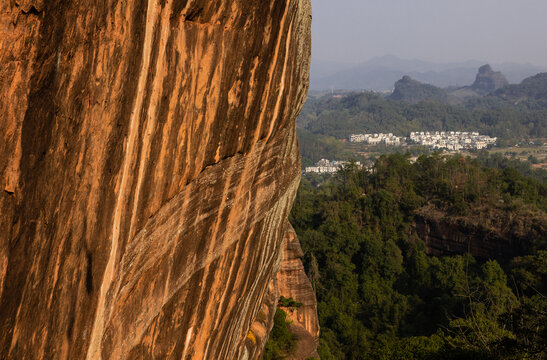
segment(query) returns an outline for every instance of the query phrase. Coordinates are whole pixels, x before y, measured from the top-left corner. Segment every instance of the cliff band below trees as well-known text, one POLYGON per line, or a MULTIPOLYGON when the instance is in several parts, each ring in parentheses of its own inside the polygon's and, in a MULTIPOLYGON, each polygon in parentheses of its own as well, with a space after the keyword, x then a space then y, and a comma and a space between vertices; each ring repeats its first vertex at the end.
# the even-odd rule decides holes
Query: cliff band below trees
POLYGON ((492 207, 484 212, 476 212, 467 216, 451 216, 430 206, 418 210, 414 218, 414 230, 419 237, 424 240, 429 255, 440 256, 469 253, 475 257, 486 259, 507 259, 517 256, 521 256, 526 254, 532 240, 541 238, 546 231, 547 219, 543 213, 522 209, 515 209, 510 212, 497 210, 492 207))
POLYGON ((0 4, 0 199, 0 358, 5 359, 243 359, 262 350, 249 348, 248 330, 257 316, 280 261, 282 240, 301 171, 294 123, 306 96, 309 70, 311 9, 308 0, 163 1, 15 0, 0 4))

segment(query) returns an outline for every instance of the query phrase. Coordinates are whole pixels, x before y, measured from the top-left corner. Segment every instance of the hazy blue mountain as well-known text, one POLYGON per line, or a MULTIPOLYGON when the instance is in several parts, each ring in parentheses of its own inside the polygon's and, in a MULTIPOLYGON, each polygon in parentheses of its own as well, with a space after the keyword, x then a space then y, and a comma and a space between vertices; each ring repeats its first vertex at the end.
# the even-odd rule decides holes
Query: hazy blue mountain
POLYGON ((505 64, 495 65, 495 67, 503 73, 511 84, 518 84, 527 78, 539 73, 547 72, 547 66, 542 67, 533 65, 527 65, 512 63, 503 63, 505 64))
POLYGON ((355 66, 355 64, 351 64, 339 62, 328 61, 318 60, 313 60, 311 66, 310 73, 317 78, 327 77, 336 73, 342 71, 349 69, 355 66))
MULTIPOLYGON (((393 100, 401 100, 412 103, 417 103, 424 100, 434 100, 442 103, 457 104, 461 104, 472 98, 481 97, 500 89, 510 88, 509 83, 503 73, 499 71, 494 71, 490 65, 487 64, 480 67, 476 75, 475 80, 471 86, 442 88, 415 80, 408 76, 405 76, 400 80, 395 83, 393 93, 388 97, 393 100)), ((535 89, 541 88, 541 81, 535 80, 533 83, 535 89)), ((511 85, 518 88, 521 85, 511 85)), ((526 78, 523 83, 527 81, 526 78)))
POLYGON ((541 73, 525 79, 519 85, 509 85, 499 89, 489 95, 511 101, 532 100, 547 100, 547 73, 541 73))
MULTIPOLYGON (((336 63, 323 62, 316 60, 312 60, 311 79, 311 89, 315 90, 330 89, 362 90, 363 89, 381 91, 393 90, 393 84, 406 75, 418 81, 444 88, 449 86, 460 87, 472 84, 475 80, 478 67, 487 62, 474 60, 457 63, 437 63, 414 59, 403 59, 390 55, 377 57, 357 65, 340 64, 338 70, 336 63)), ((508 63, 504 64, 493 64, 493 67, 502 72, 510 83, 519 83, 525 78, 541 72, 547 71, 547 66, 541 67, 533 65, 508 63)))

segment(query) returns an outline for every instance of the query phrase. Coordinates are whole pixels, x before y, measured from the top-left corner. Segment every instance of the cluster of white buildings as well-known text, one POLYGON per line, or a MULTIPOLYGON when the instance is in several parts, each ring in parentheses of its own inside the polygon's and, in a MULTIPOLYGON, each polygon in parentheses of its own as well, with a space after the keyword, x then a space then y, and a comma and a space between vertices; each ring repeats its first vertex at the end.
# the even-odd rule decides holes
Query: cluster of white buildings
POLYGON ((373 134, 353 134, 349 136, 349 141, 353 143, 364 143, 372 145, 384 144, 389 145, 400 145, 404 142, 405 138, 395 136, 391 133, 387 134, 381 133, 377 133, 373 134))
POLYGON ((452 151, 457 151, 465 149, 482 149, 496 143, 497 138, 492 138, 488 136, 481 135, 477 132, 462 132, 458 131, 438 132, 412 132, 409 138, 395 136, 391 133, 386 134, 382 133, 368 134, 353 134, 349 136, 350 143, 365 143, 369 145, 377 145, 382 144, 398 146, 406 144, 408 139, 412 143, 428 146, 433 149, 446 149, 452 151))
POLYGON ((466 149, 482 149, 497 142, 497 138, 492 138, 488 136, 481 135, 477 132, 464 132, 456 131, 442 132, 411 132, 410 136, 410 140, 421 145, 428 146, 434 149, 445 149, 455 151, 466 149))
MULTIPOLYGON (((322 159, 316 163, 315 166, 306 167, 304 171, 306 173, 335 173, 344 165, 350 163, 347 161, 338 161, 332 160, 322 159)), ((355 165, 361 166, 361 162, 356 162, 355 165)))

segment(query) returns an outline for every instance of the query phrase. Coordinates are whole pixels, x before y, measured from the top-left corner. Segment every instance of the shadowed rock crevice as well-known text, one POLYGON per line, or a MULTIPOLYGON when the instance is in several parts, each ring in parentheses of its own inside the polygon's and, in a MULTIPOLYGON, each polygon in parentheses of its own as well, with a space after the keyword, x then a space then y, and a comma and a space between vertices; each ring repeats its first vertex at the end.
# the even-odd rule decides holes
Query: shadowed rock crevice
POLYGON ((37 10, 35 6, 32 6, 27 10, 22 9, 21 12, 22 14, 27 15, 39 15, 41 14, 43 10, 37 10))
POLYGON ((92 293, 93 291, 93 261, 92 254, 88 251, 86 258, 87 258, 86 273, 86 289, 88 294, 92 293))
POLYGON ((185 14, 183 16, 184 21, 191 22, 195 22, 203 11, 203 8, 199 7, 201 8, 197 8, 191 9, 185 14))

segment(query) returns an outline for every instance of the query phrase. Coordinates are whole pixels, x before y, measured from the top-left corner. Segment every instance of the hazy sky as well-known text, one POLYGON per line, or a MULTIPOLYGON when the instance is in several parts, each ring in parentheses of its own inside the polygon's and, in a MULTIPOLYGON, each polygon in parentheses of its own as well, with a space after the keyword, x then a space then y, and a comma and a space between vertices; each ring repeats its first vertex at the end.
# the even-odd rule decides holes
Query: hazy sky
POLYGON ((405 58, 415 58, 440 62, 459 61, 473 59, 497 63, 509 61, 542 65, 547 65, 547 0, 311 0, 313 8, 313 58, 317 59, 353 63, 361 62, 372 57, 390 54, 405 58))

